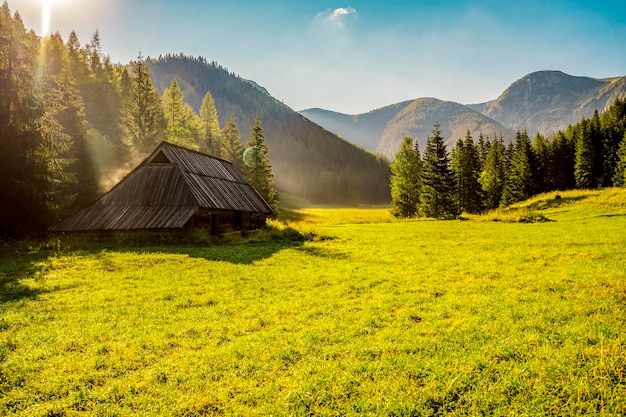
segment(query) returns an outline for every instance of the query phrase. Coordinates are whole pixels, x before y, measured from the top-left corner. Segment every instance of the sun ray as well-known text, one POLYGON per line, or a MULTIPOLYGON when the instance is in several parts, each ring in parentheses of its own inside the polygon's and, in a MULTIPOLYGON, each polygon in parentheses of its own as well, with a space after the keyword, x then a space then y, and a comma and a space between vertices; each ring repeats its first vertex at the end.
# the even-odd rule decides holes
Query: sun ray
POLYGON ((52 0, 42 0, 42 31, 41 36, 45 36, 49 35, 52 9, 52 0))

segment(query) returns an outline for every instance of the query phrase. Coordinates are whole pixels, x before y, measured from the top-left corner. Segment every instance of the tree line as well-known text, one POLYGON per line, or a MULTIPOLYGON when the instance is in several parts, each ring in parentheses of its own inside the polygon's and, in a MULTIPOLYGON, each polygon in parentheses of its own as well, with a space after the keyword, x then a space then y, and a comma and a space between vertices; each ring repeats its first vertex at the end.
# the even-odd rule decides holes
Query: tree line
POLYGON ((446 149, 439 125, 435 124, 423 155, 410 137, 405 137, 400 149, 391 165, 392 212, 399 217, 414 217, 455 218, 462 212, 478 213, 515 203, 544 192, 577 188, 585 189, 626 185, 626 99, 617 99, 609 109, 601 114, 596 110, 591 118, 582 118, 578 123, 547 137, 537 133, 532 142, 526 130, 518 131, 513 141, 505 144, 502 137, 484 138, 482 133, 475 142, 468 130, 465 138, 459 140, 451 152, 446 149))
POLYGON ((195 113, 185 102, 176 79, 161 96, 153 84, 147 62, 141 55, 128 66, 112 64, 110 58, 102 53, 99 32, 95 32, 88 44, 82 46, 74 30, 65 42, 58 33, 42 38, 26 28, 18 12, 12 14, 6 1, 0 7, 0 159, 0 238, 40 232, 64 217, 94 201, 102 190, 102 179, 115 176, 117 170, 126 172, 164 140, 232 161, 275 208, 277 203, 274 181, 261 121, 257 117, 245 147, 233 116, 222 130, 210 91, 204 98, 199 113, 195 113), (246 147, 253 149, 252 157, 246 165, 242 159, 246 147))

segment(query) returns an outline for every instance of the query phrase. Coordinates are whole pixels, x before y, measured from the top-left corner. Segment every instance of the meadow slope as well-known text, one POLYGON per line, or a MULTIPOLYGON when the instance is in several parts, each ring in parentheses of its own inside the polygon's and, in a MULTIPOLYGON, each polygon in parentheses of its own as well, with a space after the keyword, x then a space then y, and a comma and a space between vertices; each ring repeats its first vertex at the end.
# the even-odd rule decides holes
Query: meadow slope
POLYGON ((275 230, 243 239, 226 239, 218 244, 138 247, 93 245, 75 250, 64 240, 54 249, 5 246, 0 253, 0 415, 56 416, 337 415, 407 416, 449 415, 624 415, 626 409, 626 189, 545 194, 507 211, 463 221, 397 221, 384 209, 311 209, 292 212, 289 227, 274 222, 275 230), (528 223, 508 221, 539 218, 551 221, 528 223))

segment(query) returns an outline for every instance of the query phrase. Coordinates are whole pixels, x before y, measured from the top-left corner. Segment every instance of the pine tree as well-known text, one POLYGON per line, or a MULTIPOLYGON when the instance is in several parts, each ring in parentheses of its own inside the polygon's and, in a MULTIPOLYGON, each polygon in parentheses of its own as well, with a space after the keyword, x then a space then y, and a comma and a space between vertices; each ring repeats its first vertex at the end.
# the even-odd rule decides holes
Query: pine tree
POLYGON ((535 186, 533 190, 533 194, 537 194, 548 191, 551 191, 551 186, 548 180, 548 175, 547 171, 550 163, 550 146, 546 139, 539 133, 537 133, 532 144, 532 149, 534 156, 535 165, 533 175, 535 186))
POLYGON ((201 130, 201 136, 202 140, 200 146, 201 150, 213 156, 220 157, 221 153, 221 139, 222 133, 220 128, 218 115, 213 98, 210 92, 207 91, 200 108, 201 130))
POLYGON ((261 195, 270 205, 275 211, 278 205, 277 194, 274 185, 274 175, 269 160, 268 150, 260 120, 257 115, 255 119, 255 123, 251 130, 249 138, 246 145, 246 149, 242 157, 246 166, 244 172, 249 182, 261 195))
POLYGON ((420 210, 421 214, 427 217, 440 218, 449 218, 458 216, 459 212, 458 208, 455 202, 455 190, 454 177, 450 168, 450 158, 442 137, 439 123, 437 122, 434 126, 432 134, 427 140, 423 161, 422 178, 421 176, 422 188, 420 196, 420 210))
POLYGON ((421 177, 422 165, 419 152, 418 141, 415 142, 415 147, 413 147, 413 139, 409 137, 405 137, 400 149, 396 154, 394 160, 391 165, 391 176, 390 180, 392 203, 392 214, 397 217, 414 217, 418 215, 421 186, 421 177))
POLYGON ((482 132, 479 135, 479 137, 477 145, 477 150, 479 158, 480 166, 480 168, 481 172, 483 168, 485 163, 488 151, 489 151, 490 143, 488 139, 486 141, 484 138, 482 132))
POLYGON ((625 133, 619 147, 617 154, 617 162, 613 180, 614 186, 625 187, 626 185, 626 133, 625 133))
POLYGON ((575 175, 576 187, 589 189, 597 187, 597 179, 594 171, 596 156, 595 147, 593 141, 590 123, 589 119, 583 117, 579 124, 577 131, 576 142, 575 169, 575 175))
POLYGON ((574 167, 575 153, 575 146, 574 141, 567 138, 564 132, 559 131, 555 135, 553 140, 550 145, 550 157, 546 171, 550 189, 555 190, 567 190, 575 187, 574 167))
POLYGON ((169 87, 164 92, 162 102, 165 119, 167 124, 166 135, 167 141, 173 143, 196 150, 199 150, 198 141, 200 134, 200 121, 198 117, 190 106, 184 102, 184 96, 180 88, 176 79, 173 79, 169 87))
POLYGON ((20 235, 25 233, 42 231, 53 222, 54 203, 52 199, 54 195, 56 180, 54 163, 58 154, 56 138, 58 130, 54 121, 48 118, 48 113, 40 88, 42 86, 38 60, 40 41, 32 31, 27 31, 18 13, 12 15, 5 1, 0 7, 0 187, 2 193, 0 200, 0 236, 7 234, 20 235))
POLYGON ((619 160, 618 153, 622 139, 626 130, 626 99, 620 99, 618 98, 608 110, 601 115, 602 159, 602 173, 601 184, 604 186, 610 186, 614 184, 613 179, 620 176, 616 171, 619 160))
POLYGON ((83 102, 75 86, 74 80, 71 74, 68 53, 59 34, 57 33, 43 41, 45 86, 44 91, 44 97, 47 103, 48 118, 59 130, 55 136, 55 145, 59 155, 54 159, 55 169, 55 175, 57 180, 53 197, 58 213, 58 218, 64 217, 77 209, 85 206, 96 198, 99 190, 97 177, 89 148, 83 102))
POLYGON ((506 171, 505 150, 502 138, 495 138, 491 143, 486 158, 484 166, 479 179, 484 195, 484 204, 487 209, 492 209, 497 208, 500 204, 504 187, 506 171))
POLYGON ((480 159, 478 151, 468 130, 466 134, 465 140, 459 140, 455 146, 452 155, 452 170, 455 176, 457 203, 460 210, 469 213, 478 213, 482 211, 482 196, 480 184, 478 180, 480 175, 480 159))
POLYGON ((509 159, 508 168, 506 172, 506 179, 501 202, 501 206, 507 206, 516 202, 522 201, 533 195, 534 184, 533 169, 534 156, 532 152, 532 147, 526 130, 517 132, 515 141, 509 159))
POLYGON ((222 139, 223 137, 222 144, 221 156, 225 159, 232 162, 240 171, 244 171, 243 157, 244 147, 242 143, 239 129, 235 123, 234 114, 231 112, 230 118, 226 126, 223 130, 222 139))
POLYGON ((145 154, 153 150, 165 137, 164 132, 166 127, 166 123, 161 103, 161 98, 151 79, 147 63, 140 54, 137 60, 131 63, 132 73, 130 95, 124 100, 122 122, 125 130, 127 141, 138 153, 145 154))

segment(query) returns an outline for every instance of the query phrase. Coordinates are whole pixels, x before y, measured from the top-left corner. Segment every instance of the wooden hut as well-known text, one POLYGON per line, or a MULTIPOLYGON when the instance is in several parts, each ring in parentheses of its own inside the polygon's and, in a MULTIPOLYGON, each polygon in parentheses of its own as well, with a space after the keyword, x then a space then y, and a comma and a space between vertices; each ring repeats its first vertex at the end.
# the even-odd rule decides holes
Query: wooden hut
POLYGON ((196 227, 210 228, 212 234, 221 234, 231 231, 246 231, 256 229, 264 225, 267 217, 275 213, 267 202, 244 178, 237 168, 230 162, 168 143, 163 141, 157 149, 119 183, 94 203, 49 229, 53 232, 104 231, 129 231, 133 230, 172 231, 196 227))

